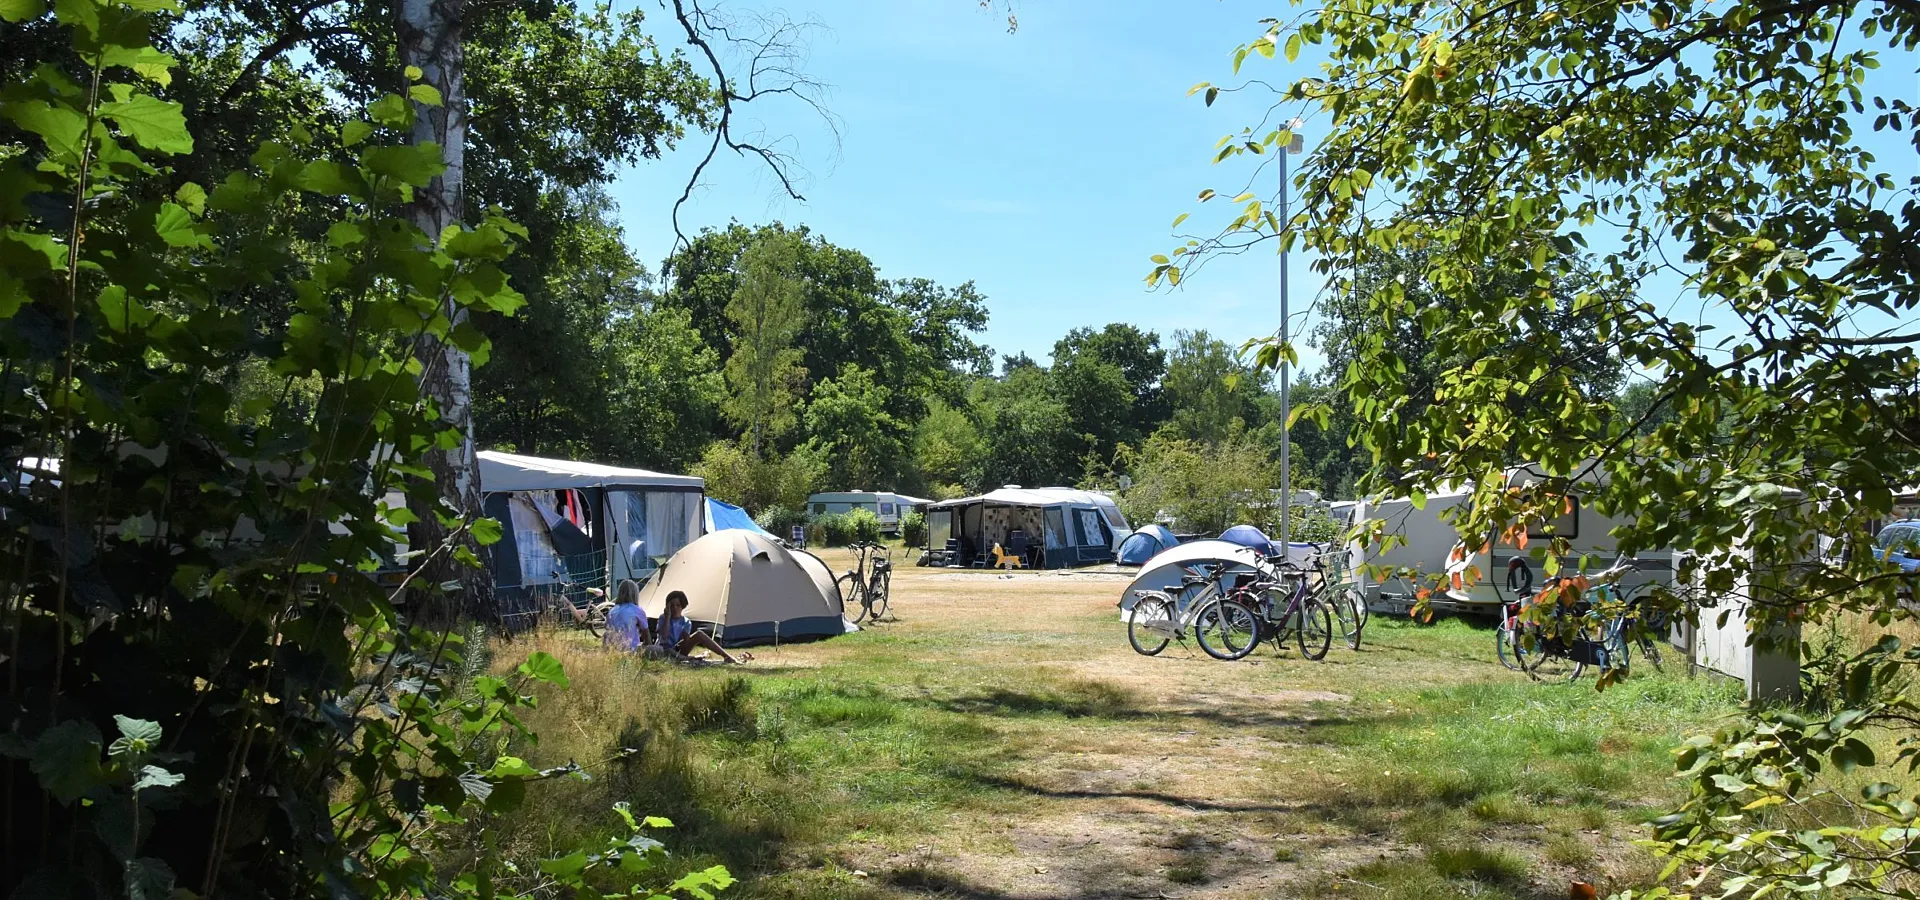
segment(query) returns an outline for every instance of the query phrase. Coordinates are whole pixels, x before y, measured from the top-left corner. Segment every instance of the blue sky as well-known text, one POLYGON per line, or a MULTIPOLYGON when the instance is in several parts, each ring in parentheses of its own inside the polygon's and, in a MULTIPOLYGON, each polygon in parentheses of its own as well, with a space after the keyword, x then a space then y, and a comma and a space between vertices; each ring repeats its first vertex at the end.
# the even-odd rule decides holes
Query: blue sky
MULTIPOLYGON (((817 21, 803 68, 828 87, 823 100, 839 123, 839 139, 802 105, 776 98, 744 113, 742 132, 775 137, 799 161, 803 203, 787 200, 761 164, 722 153, 681 218, 687 232, 730 221, 804 223, 834 243, 866 252, 886 277, 925 277, 951 285, 972 279, 988 299, 992 319, 983 339, 1002 355, 1023 352, 1045 361, 1055 340, 1071 328, 1126 321, 1158 332, 1202 328, 1234 344, 1278 328, 1278 261, 1269 249, 1214 261, 1175 292, 1146 290, 1149 256, 1173 247, 1170 224, 1178 213, 1199 210, 1194 197, 1203 187, 1238 194, 1247 167, 1210 165, 1218 137, 1260 119, 1262 95, 1223 95, 1211 109, 1186 93, 1196 82, 1232 83, 1232 48, 1263 33, 1259 18, 1291 7, 1257 0, 1017 0, 1020 29, 1009 35, 1002 15, 980 9, 976 0, 793 0, 792 17, 817 21)), ((697 142, 629 171, 614 188, 630 245, 653 268, 673 245, 669 212, 705 145, 697 142)), ((1902 185, 1916 173, 1916 158, 1904 135, 1871 132, 1871 112, 1855 131, 1902 185)), ((1915 56, 1888 54, 1881 45, 1883 65, 1867 87, 1869 95, 1913 96, 1915 56)), ((1250 61, 1248 74, 1278 84, 1313 71, 1320 58, 1312 48, 1295 63, 1250 61)), ((1300 253, 1290 263, 1296 321, 1322 283, 1300 253)), ((1646 297, 1685 318, 1676 281, 1647 286, 1646 297)), ((778 0, 722 0, 736 14, 779 8, 778 0)), ((639 0, 662 35, 671 20, 648 0, 639 0)), ((1302 345, 1303 368, 1313 369, 1319 355, 1302 345)))
MULTIPOLYGON (((1133 2, 1021 0, 1018 32, 970 0, 812 0, 788 8, 823 25, 812 42, 806 70, 830 87, 825 102, 841 123, 840 143, 798 105, 769 103, 749 120, 773 136, 784 136, 803 165, 805 204, 782 200, 777 184, 756 164, 724 154, 681 217, 688 229, 739 221, 805 223, 830 241, 865 252, 887 277, 924 276, 949 285, 972 279, 988 299, 992 316, 984 340, 1002 354, 1023 351, 1044 361, 1056 339, 1073 327, 1124 320, 1166 334, 1177 328, 1203 328, 1234 343, 1278 328, 1278 262, 1270 252, 1220 262, 1177 293, 1147 291, 1149 256, 1174 247, 1169 223, 1223 172, 1210 164, 1214 141, 1248 122, 1247 109, 1222 102, 1209 109, 1185 92, 1197 81, 1227 79, 1233 47, 1262 33, 1258 20, 1272 5, 1234 0, 1133 2)), ((669 212, 698 156, 692 147, 630 171, 615 187, 630 245, 654 268, 673 242, 669 212)), ((1317 283, 1298 253, 1292 259, 1293 297, 1303 303, 1317 283)), ((734 0, 736 10, 765 9, 757 0, 734 0)))

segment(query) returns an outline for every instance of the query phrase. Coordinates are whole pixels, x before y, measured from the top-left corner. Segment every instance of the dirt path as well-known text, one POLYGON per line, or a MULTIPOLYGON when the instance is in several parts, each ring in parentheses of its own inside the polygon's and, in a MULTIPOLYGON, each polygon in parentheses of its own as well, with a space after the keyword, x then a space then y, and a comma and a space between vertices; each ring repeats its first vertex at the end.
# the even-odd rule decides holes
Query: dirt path
MULTIPOLYGON (((1019 730, 1019 759, 1006 785, 1025 799, 1009 813, 962 824, 913 847, 852 846, 847 861, 898 895, 1055 900, 1101 897, 1243 898, 1321 894, 1331 872, 1413 851, 1387 836, 1339 825, 1340 772, 1306 737, 1317 726, 1350 716, 1356 686, 1387 678, 1442 683, 1492 675, 1487 661, 1440 660, 1390 643, 1353 652, 1338 644, 1326 662, 1314 663, 1262 651, 1246 662, 1224 665, 1177 645, 1155 659, 1131 651, 1114 605, 1130 578, 1112 574, 1013 574, 908 568, 898 569, 893 596, 899 619, 875 629, 916 648, 916 676, 952 708, 979 712, 1019 730), (1066 712, 1069 719, 1028 717, 1034 711, 1066 712)), ((823 664, 870 650, 857 638, 782 651, 787 664, 823 664)), ((831 551, 826 557, 837 570, 847 564, 831 551)))

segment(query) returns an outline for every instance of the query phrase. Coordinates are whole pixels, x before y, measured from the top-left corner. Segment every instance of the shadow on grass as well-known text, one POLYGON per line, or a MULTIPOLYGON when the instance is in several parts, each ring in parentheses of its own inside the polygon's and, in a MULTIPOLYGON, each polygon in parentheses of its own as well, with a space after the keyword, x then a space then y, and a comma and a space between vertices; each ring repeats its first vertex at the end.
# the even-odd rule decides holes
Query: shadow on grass
POLYGON ((1015 690, 1003 688, 920 702, 953 714, 1015 719, 1056 716, 1072 719, 1095 719, 1122 722, 1149 720, 1177 721, 1185 719, 1233 728, 1308 728, 1347 724, 1347 719, 1305 716, 1263 706, 1257 697, 1249 696, 1239 703, 1198 708, 1149 709, 1129 693, 1097 682, 1089 682, 1060 691, 1015 690))

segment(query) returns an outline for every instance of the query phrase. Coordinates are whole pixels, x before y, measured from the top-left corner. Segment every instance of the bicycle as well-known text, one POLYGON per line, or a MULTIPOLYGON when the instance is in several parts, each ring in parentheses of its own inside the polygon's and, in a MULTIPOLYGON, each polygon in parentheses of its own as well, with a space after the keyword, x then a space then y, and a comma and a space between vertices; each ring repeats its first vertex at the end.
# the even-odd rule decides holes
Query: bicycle
MULTIPOLYGON (((1320 582, 1320 589, 1333 592, 1333 596, 1324 600, 1333 614, 1338 631, 1350 649, 1359 650, 1364 629, 1370 615, 1363 593, 1345 577, 1343 564, 1330 568, 1324 562, 1329 557, 1338 560, 1345 555, 1344 551, 1336 549, 1323 552, 1315 556, 1315 573, 1320 582)), ((1267 558, 1270 564, 1286 569, 1290 564, 1285 556, 1267 558)))
POLYGON ((1128 640, 1133 649, 1141 655, 1154 656, 1162 652, 1171 641, 1178 640, 1185 646, 1186 634, 1185 620, 1192 619, 1197 624, 1204 619, 1210 621, 1212 607, 1222 596, 1220 585, 1231 566, 1223 561, 1202 575, 1187 574, 1182 576, 1182 585, 1177 597, 1161 590, 1141 590, 1135 592, 1136 601, 1128 616, 1128 640), (1182 614, 1182 607, 1192 612, 1182 614))
POLYGON ((1315 661, 1324 659, 1332 643, 1333 617, 1328 603, 1319 596, 1326 588, 1324 577, 1317 587, 1310 587, 1310 574, 1323 574, 1324 570, 1316 557, 1315 573, 1311 573, 1287 562, 1282 581, 1262 577, 1236 588, 1234 592, 1220 601, 1218 615, 1209 623, 1213 627, 1199 630, 1197 635, 1202 649, 1217 659, 1231 661, 1245 658, 1263 638, 1272 640, 1277 650, 1283 650, 1289 633, 1293 636, 1303 657, 1315 661), (1284 609, 1276 612, 1278 606, 1273 597, 1275 591, 1284 587, 1289 579, 1293 584, 1284 609))
POLYGON ((890 602, 890 584, 892 564, 884 545, 872 542, 856 542, 849 547, 856 555, 856 567, 838 577, 834 582, 846 607, 854 610, 851 621, 858 624, 869 619, 877 623, 888 613, 890 602))
POLYGON ((1531 601, 1534 607, 1551 602, 1551 626, 1526 620, 1518 611, 1503 623, 1517 668, 1537 679, 1575 681, 1592 665, 1604 671, 1629 664, 1625 612, 1606 617, 1606 610, 1619 602, 1612 585, 1634 566, 1625 559, 1605 571, 1584 579, 1578 595, 1568 596, 1577 581, 1573 575, 1550 578, 1541 592, 1531 601))

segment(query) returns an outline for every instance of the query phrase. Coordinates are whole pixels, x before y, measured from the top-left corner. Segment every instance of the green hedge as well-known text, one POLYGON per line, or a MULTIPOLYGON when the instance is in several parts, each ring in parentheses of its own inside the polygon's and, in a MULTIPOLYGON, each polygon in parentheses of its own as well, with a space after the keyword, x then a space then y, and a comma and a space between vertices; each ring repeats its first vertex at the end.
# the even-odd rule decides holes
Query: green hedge
POLYGON ((845 546, 858 541, 878 541, 881 536, 881 525, 878 517, 873 511, 857 509, 847 513, 817 515, 809 520, 807 526, 807 541, 810 546, 845 546))
POLYGON ((907 547, 920 547, 924 546, 927 533, 926 528, 925 517, 918 510, 910 510, 902 515, 900 521, 900 533, 907 547))

